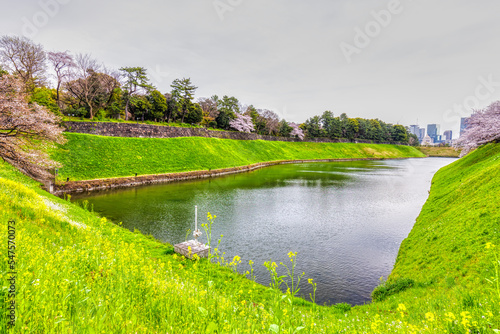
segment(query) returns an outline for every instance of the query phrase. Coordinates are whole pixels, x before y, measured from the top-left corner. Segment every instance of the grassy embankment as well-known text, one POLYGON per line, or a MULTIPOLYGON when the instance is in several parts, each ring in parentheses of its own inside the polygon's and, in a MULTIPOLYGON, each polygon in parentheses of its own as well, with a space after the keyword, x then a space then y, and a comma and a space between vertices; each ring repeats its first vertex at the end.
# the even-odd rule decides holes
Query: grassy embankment
MULTIPOLYGON (((379 290, 379 301, 351 308, 344 306, 324 307, 291 300, 288 296, 256 284, 226 269, 207 264, 207 260, 193 261, 170 254, 171 246, 160 244, 140 234, 135 234, 110 223, 83 209, 40 190, 36 183, 20 174, 5 163, 0 163, 0 235, 6 240, 8 219, 16 220, 16 309, 17 317, 15 333, 274 333, 421 333, 491 333, 500 328, 500 294, 494 261, 500 246, 499 224, 500 214, 498 197, 500 173, 500 145, 488 145, 439 171, 434 178, 430 196, 408 238, 402 244, 396 265, 387 283, 379 290)), ((2 295, 6 294, 7 262, 5 249, 0 266, 3 284, 2 295)))
POLYGON ((195 137, 163 139, 155 138, 130 138, 108 137, 81 134, 67 133, 68 141, 60 151, 56 152, 53 156, 65 166, 59 170, 60 180, 64 180, 69 176, 71 181, 130 176, 167 173, 214 169, 243 166, 261 162, 285 160, 327 159, 362 158, 392 158, 423 157, 424 155, 414 148, 407 146, 368 144, 291 142, 252 140, 248 141, 195 137))
POLYGON ((437 147, 439 146, 434 147, 428 146, 420 146, 416 148, 427 156, 432 157, 458 157, 460 153, 461 152, 454 149, 456 148, 450 147, 437 147))

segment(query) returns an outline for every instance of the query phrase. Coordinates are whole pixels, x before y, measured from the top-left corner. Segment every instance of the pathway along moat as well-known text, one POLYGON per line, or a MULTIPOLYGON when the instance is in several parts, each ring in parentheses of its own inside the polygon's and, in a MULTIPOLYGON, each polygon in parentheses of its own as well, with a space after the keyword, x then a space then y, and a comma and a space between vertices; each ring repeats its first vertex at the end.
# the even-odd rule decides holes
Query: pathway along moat
MULTIPOLYGON (((306 273, 301 283, 301 293, 306 297, 311 290, 306 278, 313 278, 317 285, 317 303, 322 304, 340 303, 362 304, 370 300, 370 293, 379 283, 381 277, 387 277, 392 269, 401 241, 407 236, 428 196, 432 177, 437 170, 455 160, 451 158, 427 158, 421 159, 292 164, 274 166, 246 173, 209 179, 97 192, 72 196, 75 201, 88 200, 96 212, 132 230, 137 229, 158 239, 174 244, 185 240, 187 229, 194 229, 194 206, 198 205, 199 223, 206 222, 207 211, 217 216, 212 235, 215 241, 222 233, 221 251, 226 252, 225 258, 230 261, 237 254, 243 260, 237 271, 244 272, 248 269, 248 261, 253 260, 257 282, 268 285, 271 279, 262 264, 267 260, 289 264, 288 251, 298 252, 296 273, 306 273)), ((204 234, 200 240, 206 241, 204 234)))

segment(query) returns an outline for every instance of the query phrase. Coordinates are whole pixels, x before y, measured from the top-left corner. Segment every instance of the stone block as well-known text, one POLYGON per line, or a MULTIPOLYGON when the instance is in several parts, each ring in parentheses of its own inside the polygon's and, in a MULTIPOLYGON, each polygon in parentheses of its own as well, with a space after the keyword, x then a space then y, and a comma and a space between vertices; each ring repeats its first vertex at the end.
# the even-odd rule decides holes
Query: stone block
POLYGON ((182 255, 188 258, 192 258, 193 255, 196 254, 201 258, 207 258, 208 256, 209 249, 210 247, 194 240, 190 240, 177 244, 174 245, 174 252, 182 255), (190 253, 189 248, 190 246, 191 251, 190 253))

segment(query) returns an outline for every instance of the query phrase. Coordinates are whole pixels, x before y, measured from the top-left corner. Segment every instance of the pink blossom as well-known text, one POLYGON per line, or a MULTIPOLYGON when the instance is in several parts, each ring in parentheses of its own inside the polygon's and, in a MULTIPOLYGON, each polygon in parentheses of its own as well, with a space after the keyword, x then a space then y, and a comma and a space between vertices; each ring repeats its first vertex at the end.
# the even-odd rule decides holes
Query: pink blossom
POLYGON ((290 136, 292 137, 296 136, 300 139, 303 140, 305 136, 303 130, 299 128, 299 126, 295 123, 291 122, 293 123, 289 123, 289 126, 292 127, 292 131, 290 132, 290 136))
POLYGON ((465 131, 455 144, 455 147, 462 148, 461 156, 465 155, 479 146, 495 141, 500 140, 500 101, 496 101, 483 110, 476 110, 468 120, 467 127, 465 131))
POLYGON ((250 116, 246 115, 239 114, 237 113, 235 119, 231 120, 229 124, 231 128, 232 128, 238 131, 243 132, 249 133, 253 131, 254 131, 254 125, 250 116))

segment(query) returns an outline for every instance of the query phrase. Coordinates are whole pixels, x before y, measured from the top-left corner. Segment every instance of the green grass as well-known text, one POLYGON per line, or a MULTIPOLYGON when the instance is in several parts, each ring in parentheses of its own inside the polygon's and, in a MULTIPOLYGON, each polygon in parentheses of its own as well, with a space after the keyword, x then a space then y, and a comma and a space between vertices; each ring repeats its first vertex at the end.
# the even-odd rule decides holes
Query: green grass
POLYGON ((452 147, 426 146, 420 146, 416 148, 427 156, 436 157, 459 157, 460 151, 461 150, 454 150, 456 149, 452 147))
POLYGON ((248 165, 253 163, 286 160, 368 158, 390 158, 423 157, 424 155, 412 147, 405 146, 369 144, 331 143, 287 142, 252 140, 236 140, 196 137, 189 137, 165 139, 153 138, 123 138, 67 133, 68 142, 58 151, 54 153, 53 157, 64 165, 59 172, 61 179, 82 180, 101 178, 124 177, 128 176, 178 172, 224 168, 248 165))
POLYGON ((431 281, 437 284, 443 284, 446 277, 451 277, 461 286, 474 286, 491 272, 491 261, 485 256, 486 250, 484 246, 489 241, 500 245, 500 172, 500 145, 490 144, 443 168, 435 175, 430 196, 423 208, 409 237, 402 243, 397 261, 391 277, 406 277, 420 282, 431 281))
MULTIPOLYGON (((0 163, 0 235, 6 240, 8 219, 16 220, 17 318, 15 333, 371 333, 493 333, 500 328, 500 292, 497 288, 498 279, 500 238, 499 231, 500 144, 483 147, 442 169, 434 177, 430 195, 411 233, 402 245, 392 274, 379 289, 379 301, 352 308, 343 303, 330 307, 315 305, 257 284, 225 268, 210 264, 205 260, 193 261, 171 254, 172 247, 115 225, 82 208, 40 190, 38 184, 24 176, 5 163, 0 163)), ((0 265, 3 301, 7 291, 6 241, 4 243, 0 265)), ((0 324, 5 324, 5 304, 0 303, 0 324)), ((293 260, 301 261, 299 253, 293 260)), ((284 272, 280 265, 277 272, 284 272)))

